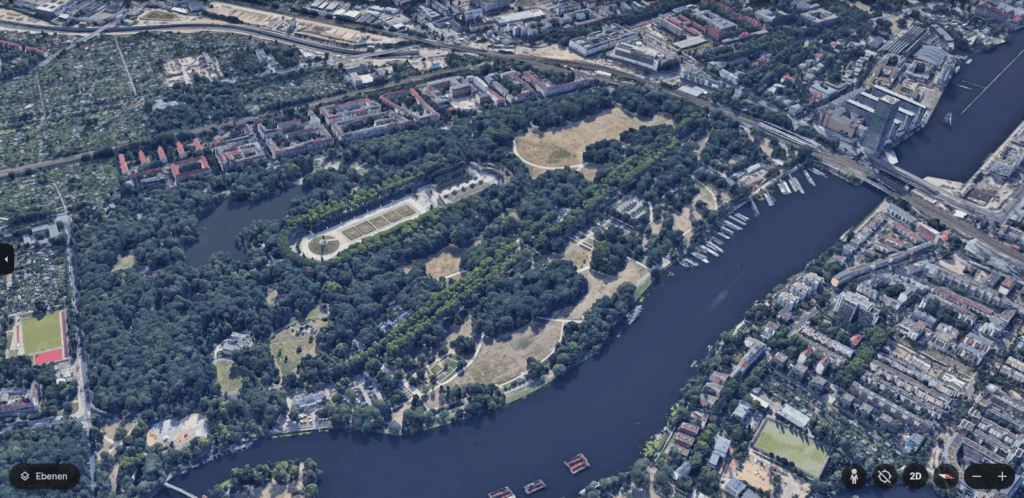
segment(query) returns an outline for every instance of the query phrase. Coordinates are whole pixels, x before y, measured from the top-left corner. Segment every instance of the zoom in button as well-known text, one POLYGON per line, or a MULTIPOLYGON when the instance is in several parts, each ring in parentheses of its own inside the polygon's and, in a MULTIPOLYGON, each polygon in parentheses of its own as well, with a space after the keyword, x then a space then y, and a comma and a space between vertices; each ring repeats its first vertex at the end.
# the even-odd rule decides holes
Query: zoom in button
POLYGON ((78 484, 81 476, 79 469, 72 464, 17 464, 10 469, 9 480, 14 488, 21 489, 72 489, 78 484))
POLYGON ((1016 478, 1015 472, 1011 466, 1003 464, 972 464, 965 469, 963 479, 965 484, 975 490, 992 489, 1005 489, 1011 486, 1016 478))

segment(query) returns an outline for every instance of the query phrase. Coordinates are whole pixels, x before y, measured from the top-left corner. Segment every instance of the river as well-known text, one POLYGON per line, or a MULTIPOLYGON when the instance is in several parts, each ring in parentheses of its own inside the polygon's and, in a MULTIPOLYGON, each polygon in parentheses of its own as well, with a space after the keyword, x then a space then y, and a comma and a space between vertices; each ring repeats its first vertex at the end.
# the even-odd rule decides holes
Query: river
MULTIPOLYGON (((679 389, 695 372, 689 365, 706 354, 706 346, 737 323, 751 304, 796 272, 870 212, 883 197, 873 190, 853 187, 835 178, 817 179, 817 188, 805 184, 806 195, 779 196, 775 208, 760 204, 761 216, 755 218, 748 208, 743 211, 752 221, 725 245, 725 255, 692 271, 672 268, 646 296, 642 317, 598 357, 577 367, 550 386, 494 415, 410 437, 401 437, 342 432, 263 440, 246 451, 209 463, 173 481, 196 495, 229 477, 230 468, 285 459, 313 457, 324 471, 321 496, 372 497, 483 497, 490 491, 509 484, 517 492, 528 482, 541 477, 550 486, 544 496, 572 496, 592 480, 625 470, 638 456, 643 442, 662 427, 668 408, 676 401, 679 389), (581 451, 589 457, 593 468, 571 477, 561 462, 581 451)), ((920 175, 966 180, 1024 116, 1024 103, 1017 83, 1024 78, 1024 62, 1019 61, 963 116, 958 115, 975 94, 950 85, 928 127, 897 148, 901 167, 920 175), (941 122, 946 112, 955 112, 952 130, 941 122)), ((219 208, 202 226, 223 233, 236 233, 260 216, 281 217, 295 189, 248 212, 219 208), (256 214, 264 206, 273 212, 256 214)), ((1020 49, 1008 45, 979 56, 953 80, 987 84, 1020 49)), ((204 241, 189 250, 189 260, 201 264, 217 249, 236 253, 233 238, 204 241)), ((928 489, 914 492, 899 486, 883 494, 891 498, 934 497, 928 489)), ((882 496, 866 488, 858 495, 882 496)), ((1013 39, 1019 46, 1023 35, 1016 34, 1013 39)), ((175 496, 166 491, 159 496, 175 496)))

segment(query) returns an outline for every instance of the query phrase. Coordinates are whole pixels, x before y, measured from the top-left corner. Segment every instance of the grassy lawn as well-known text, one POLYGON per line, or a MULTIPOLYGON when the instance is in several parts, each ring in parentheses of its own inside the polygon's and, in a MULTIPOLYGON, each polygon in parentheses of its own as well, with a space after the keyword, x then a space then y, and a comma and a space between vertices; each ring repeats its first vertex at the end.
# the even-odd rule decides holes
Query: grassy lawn
POLYGON ((790 429, 785 429, 773 422, 768 422, 754 446, 764 451, 790 460, 799 468, 814 478, 818 477, 828 459, 827 454, 822 447, 807 439, 804 435, 794 432, 790 429))
POLYGON ((216 364, 218 379, 217 379, 223 393, 231 393, 239 391, 242 386, 242 381, 243 377, 251 375, 242 368, 235 366, 233 362, 229 361, 225 361, 216 364))
POLYGON ((308 354, 315 356, 316 352, 315 342, 309 342, 310 335, 295 335, 295 328, 288 328, 278 333, 271 341, 270 345, 273 356, 282 376, 286 375, 295 371, 302 357, 308 354))
POLYGON ((135 264, 135 259, 134 255, 128 255, 123 257, 118 257, 118 261, 116 265, 112 268, 112 272, 120 270, 132 268, 135 264))
POLYGON ((517 149, 520 155, 529 162, 543 166, 556 167, 575 165, 583 162, 582 156, 586 146, 602 139, 618 139, 621 132, 631 128, 638 128, 642 126, 653 126, 665 123, 671 123, 670 119, 660 115, 644 119, 629 115, 620 108, 616 107, 576 123, 560 128, 548 130, 544 132, 531 132, 517 139, 517 149))
POLYGON ((340 246, 340 242, 329 236, 319 236, 310 241, 308 245, 309 249, 315 253, 320 255, 321 251, 320 240, 326 239, 326 244, 322 249, 323 254, 329 254, 337 250, 340 246))
POLYGON ((44 316, 40 321, 33 317, 29 317, 22 320, 22 326, 23 340, 26 354, 33 354, 43 351, 55 349, 62 346, 60 327, 59 313, 53 313, 44 316))
POLYGON ((527 358, 532 357, 541 361, 550 354, 561 337, 562 322, 553 322, 535 321, 528 326, 496 338, 486 338, 475 360, 466 369, 466 374, 455 381, 459 385, 476 382, 486 384, 494 383, 499 384, 512 380, 526 370, 527 358))

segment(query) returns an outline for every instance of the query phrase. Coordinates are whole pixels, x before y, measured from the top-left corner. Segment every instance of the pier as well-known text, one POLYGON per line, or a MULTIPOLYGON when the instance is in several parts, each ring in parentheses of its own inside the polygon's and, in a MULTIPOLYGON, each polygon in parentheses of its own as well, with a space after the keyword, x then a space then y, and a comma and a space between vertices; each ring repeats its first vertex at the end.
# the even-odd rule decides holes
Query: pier
POLYGON ((167 488, 177 492, 187 497, 192 498, 198 498, 198 497, 188 492, 183 489, 173 485, 168 482, 164 482, 163 485, 167 488))
POLYGON ((1014 59, 1010 61, 1004 69, 990 81, 990 83, 984 87, 975 99, 974 99, 961 111, 960 115, 962 115, 984 94, 992 84, 1002 76, 1014 63, 1021 55, 1024 55, 1024 48, 1014 59))

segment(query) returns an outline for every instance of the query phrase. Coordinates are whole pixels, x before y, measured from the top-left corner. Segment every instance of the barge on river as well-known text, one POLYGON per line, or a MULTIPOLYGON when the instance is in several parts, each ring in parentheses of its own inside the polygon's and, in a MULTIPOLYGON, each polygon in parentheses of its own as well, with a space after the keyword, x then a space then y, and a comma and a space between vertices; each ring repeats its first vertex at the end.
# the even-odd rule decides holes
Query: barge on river
POLYGON ((543 480, 538 479, 524 486, 524 490, 526 495, 530 495, 540 491, 546 488, 546 485, 543 480))
POLYGON ((567 467, 568 467, 570 472, 574 475, 590 467, 588 459, 581 453, 571 459, 564 462, 567 467))

